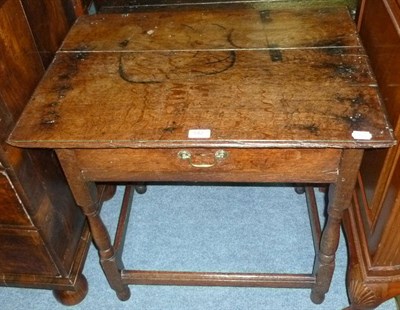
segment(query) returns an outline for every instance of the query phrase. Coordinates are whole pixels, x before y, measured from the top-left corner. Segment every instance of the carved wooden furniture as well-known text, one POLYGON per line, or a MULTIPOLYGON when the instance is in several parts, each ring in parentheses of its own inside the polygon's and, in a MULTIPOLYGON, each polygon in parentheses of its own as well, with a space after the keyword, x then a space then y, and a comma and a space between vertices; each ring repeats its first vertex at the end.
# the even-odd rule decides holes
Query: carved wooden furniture
POLYGON ((1 285, 51 289, 58 300, 65 304, 76 304, 86 296, 87 284, 85 277, 81 274, 90 240, 90 234, 83 215, 74 200, 54 152, 46 150, 23 150, 7 145, 5 141, 37 84, 41 78, 70 27, 69 20, 73 20, 75 16, 67 14, 62 2, 57 0, 35 2, 27 1, 6 0, 0 2, 0 64, 2 80, 0 84, 0 265, 1 285))
MULTIPOLYGON (((399 147, 397 145, 387 150, 370 150, 366 151, 361 167, 357 189, 354 199, 354 206, 346 216, 345 229, 349 242, 350 258, 348 276, 348 293, 354 309, 371 309, 390 298, 400 294, 400 206, 399 199, 400 195, 399 174, 399 147)), ((400 130, 399 118, 400 112, 400 18, 400 0, 378 0, 376 1, 362 1, 359 15, 358 26, 361 38, 368 54, 388 113, 388 117, 394 128, 394 133, 398 138, 400 130)))
POLYGON ((307 287, 312 289, 311 298, 316 303, 321 303, 330 286, 343 211, 349 207, 363 150, 367 148, 383 148, 393 145, 393 139, 379 100, 375 81, 370 71, 367 58, 359 42, 353 23, 346 9, 286 10, 236 9, 165 11, 117 15, 82 16, 73 27, 10 137, 8 142, 19 147, 55 149, 76 201, 86 215, 108 281, 122 301, 130 297, 129 284, 224 285, 291 287, 307 287), (305 275, 172 272, 125 270, 121 258, 121 251, 128 206, 123 206, 115 244, 112 244, 98 211, 98 193, 95 184, 101 181, 189 181, 238 182, 330 183, 328 219, 321 236, 317 233, 317 255, 313 274, 305 275))
POLYGON ((2 71, 2 81, 0 89, 1 136, 0 161, 0 262, 1 285, 12 286, 45 288, 54 290, 57 298, 66 303, 77 303, 86 295, 87 283, 81 272, 90 238, 82 214, 75 204, 58 162, 54 153, 47 151, 22 150, 6 145, 5 140, 15 123, 69 28, 67 17, 60 1, 43 1, 39 4, 33 4, 28 1, 10 1, 1 2, 0 11, 0 60, 2 71))

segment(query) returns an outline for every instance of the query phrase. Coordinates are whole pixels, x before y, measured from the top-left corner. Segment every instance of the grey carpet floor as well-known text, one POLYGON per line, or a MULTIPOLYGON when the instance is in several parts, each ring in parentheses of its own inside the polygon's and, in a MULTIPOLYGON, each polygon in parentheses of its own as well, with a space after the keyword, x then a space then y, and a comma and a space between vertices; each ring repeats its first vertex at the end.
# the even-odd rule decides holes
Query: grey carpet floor
MULTIPOLYGON (((246 272, 311 273, 314 254, 304 195, 297 195, 291 187, 277 186, 249 186, 167 185, 149 185, 147 193, 135 196, 124 251, 124 261, 127 269, 246 272)), ((345 287, 345 276, 347 257, 345 242, 342 236, 337 255, 336 267, 331 287, 323 304, 315 305, 309 300, 310 289, 207 287, 148 286, 131 286, 132 298, 122 303, 109 287, 100 267, 95 249, 91 246, 84 271, 89 283, 89 292, 84 301, 70 309, 204 310, 234 310, 316 309, 340 310, 348 305, 345 287)), ((44 290, 0 287, 0 301, 2 309, 67 309, 55 301, 50 291, 44 290)), ((123 190, 120 186, 115 197, 103 205, 102 215, 111 232, 115 230, 123 190)), ((378 310, 396 310, 396 305, 392 299, 380 306, 378 310)), ((323 195, 317 192, 317 198, 323 215, 323 195)))

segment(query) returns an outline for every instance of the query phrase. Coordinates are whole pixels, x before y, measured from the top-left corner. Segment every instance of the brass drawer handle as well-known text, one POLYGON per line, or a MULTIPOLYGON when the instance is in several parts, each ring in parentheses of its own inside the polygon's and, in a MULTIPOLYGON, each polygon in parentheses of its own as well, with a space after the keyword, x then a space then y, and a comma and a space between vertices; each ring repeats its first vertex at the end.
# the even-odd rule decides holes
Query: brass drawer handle
POLYGON ((214 159, 212 163, 194 163, 192 160, 192 154, 187 150, 182 150, 178 152, 178 158, 182 159, 183 160, 187 160, 192 167, 199 168, 209 168, 214 166, 220 161, 228 157, 228 153, 224 150, 217 150, 214 155, 214 159))

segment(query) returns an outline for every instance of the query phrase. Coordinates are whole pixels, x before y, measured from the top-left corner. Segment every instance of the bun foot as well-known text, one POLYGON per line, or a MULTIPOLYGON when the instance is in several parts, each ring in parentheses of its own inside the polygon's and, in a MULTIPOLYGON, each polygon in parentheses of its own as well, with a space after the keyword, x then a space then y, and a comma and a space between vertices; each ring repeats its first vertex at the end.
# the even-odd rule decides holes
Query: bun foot
POLYGON ((300 186, 296 186, 295 188, 295 192, 298 194, 304 194, 305 192, 305 187, 300 186))
POLYGON ((316 304, 320 304, 324 301, 325 297, 325 294, 323 294, 316 292, 311 292, 310 298, 313 303, 316 304))
POLYGON ((123 301, 127 301, 130 297, 131 296, 131 292, 129 288, 130 287, 126 287, 122 292, 117 292, 117 296, 119 300, 123 301))
POLYGON ((74 290, 55 290, 54 289, 53 294, 56 300, 62 304, 68 306, 76 305, 80 303, 86 296, 88 292, 88 283, 84 275, 80 274, 82 275, 79 275, 75 285, 74 290))
POLYGON ((144 184, 139 184, 134 186, 135 190, 138 194, 144 194, 147 190, 147 186, 144 184))

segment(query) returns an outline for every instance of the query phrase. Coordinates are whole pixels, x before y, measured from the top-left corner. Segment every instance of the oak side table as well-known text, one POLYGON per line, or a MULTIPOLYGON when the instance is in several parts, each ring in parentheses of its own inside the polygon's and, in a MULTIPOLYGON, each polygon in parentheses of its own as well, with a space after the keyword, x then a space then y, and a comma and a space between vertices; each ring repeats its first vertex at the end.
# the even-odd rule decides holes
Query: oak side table
POLYGON ((331 282, 343 210, 349 207, 357 173, 364 149, 390 147, 394 141, 381 104, 377 88, 351 18, 345 8, 282 10, 263 10, 251 8, 194 9, 141 12, 128 14, 83 16, 76 22, 30 101, 8 141, 18 147, 55 149, 76 201, 87 217, 106 277, 120 299, 125 300, 130 297, 129 284, 215 285, 246 286, 300 287, 311 288, 311 300, 316 303, 322 302, 331 282), (191 182, 271 182, 317 184, 330 184, 327 222, 320 234, 317 224, 314 228, 317 254, 313 274, 227 273, 124 270, 121 257, 125 221, 129 212, 129 192, 124 202, 114 245, 110 240, 108 232, 100 217, 95 182, 111 182, 184 181, 191 182))

